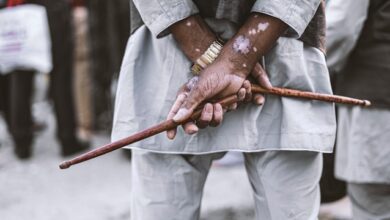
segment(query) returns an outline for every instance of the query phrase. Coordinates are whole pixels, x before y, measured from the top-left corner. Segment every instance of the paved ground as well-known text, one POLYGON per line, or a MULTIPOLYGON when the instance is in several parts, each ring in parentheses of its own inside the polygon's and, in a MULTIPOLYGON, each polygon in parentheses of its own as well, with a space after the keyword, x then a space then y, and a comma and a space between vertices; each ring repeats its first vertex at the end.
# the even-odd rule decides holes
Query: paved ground
MULTIPOLYGON (((31 160, 21 162, 14 157, 12 143, 7 132, 3 119, 0 114, 0 220, 107 220, 129 220, 129 195, 131 187, 130 180, 130 161, 124 156, 121 150, 73 167, 67 170, 60 170, 57 165, 66 158, 59 157, 59 147, 54 136, 55 130, 55 122, 51 107, 47 102, 41 101, 45 95, 45 79, 37 80, 36 104, 34 106, 34 115, 40 121, 46 122, 49 128, 37 136, 34 148, 34 156, 31 160)), ((223 167, 217 166, 212 168, 205 185, 201 216, 201 220, 254 220, 253 203, 250 186, 243 165, 231 167, 223 167)), ((349 202, 340 204, 331 204, 323 208, 329 216, 336 210, 342 211, 341 216, 350 216, 349 202)), ((99 146, 109 141, 108 135, 94 135, 93 146, 99 146)))
MULTIPOLYGON (((129 192, 131 187, 130 180, 130 162, 119 151, 71 168, 67 170, 58 170, 58 165, 64 158, 59 157, 59 147, 54 137, 55 124, 51 108, 48 104, 43 102, 34 107, 38 119, 46 122, 49 126, 45 132, 37 136, 34 148, 34 156, 30 161, 22 162, 15 158, 12 151, 13 147, 5 127, 4 122, 0 116, 0 220, 70 220, 116 220, 129 219, 129 192)), ((237 166, 232 168, 216 167, 212 169, 206 184, 202 206, 202 219, 223 220, 246 220, 253 219, 252 200, 250 188, 243 166, 237 166)), ((95 135, 93 142, 94 147, 109 142, 108 135, 95 135)))

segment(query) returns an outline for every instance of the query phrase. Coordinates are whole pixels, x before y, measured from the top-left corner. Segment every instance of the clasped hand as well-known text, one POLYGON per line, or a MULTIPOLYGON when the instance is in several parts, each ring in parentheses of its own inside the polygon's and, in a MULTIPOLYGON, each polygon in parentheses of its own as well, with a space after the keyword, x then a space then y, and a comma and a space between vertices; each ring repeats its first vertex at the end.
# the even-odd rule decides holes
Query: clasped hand
MULTIPOLYGON (((184 131, 188 134, 195 134, 200 128, 204 128, 208 126, 217 126, 222 123, 224 112, 236 109, 238 104, 236 103, 224 109, 220 104, 213 104, 206 101, 225 97, 229 95, 236 94, 239 102, 247 102, 252 101, 256 104, 260 105, 264 103, 264 97, 260 94, 256 94, 252 95, 250 81, 245 77, 249 74, 236 73, 233 69, 227 59, 218 59, 202 71, 199 75, 192 78, 179 89, 176 99, 168 115, 167 119, 172 119, 177 122, 181 122, 187 120, 195 110, 199 104, 206 102, 201 114, 200 118, 195 121, 188 122, 183 125, 184 131)), ((267 75, 258 63, 257 64, 249 75, 263 87, 268 88, 272 87, 267 75)), ((176 134, 176 129, 167 131, 168 138, 173 139, 176 134)))

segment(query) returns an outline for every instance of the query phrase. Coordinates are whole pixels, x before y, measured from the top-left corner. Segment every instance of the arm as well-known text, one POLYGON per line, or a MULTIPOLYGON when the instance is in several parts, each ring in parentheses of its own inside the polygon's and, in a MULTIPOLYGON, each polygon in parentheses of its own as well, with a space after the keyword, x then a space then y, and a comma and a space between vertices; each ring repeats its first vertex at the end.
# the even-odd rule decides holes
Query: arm
POLYGON ((201 102, 208 99, 221 97, 237 93, 244 83, 245 80, 261 56, 267 53, 269 49, 273 46, 281 34, 287 29, 287 25, 279 19, 264 14, 254 13, 249 16, 246 23, 243 25, 235 36, 227 42, 218 58, 201 73, 197 82, 190 90, 187 97, 183 98, 179 104, 180 110, 175 114, 174 121, 180 121, 185 120, 201 102))
MULTIPOLYGON (((257 68, 256 62, 260 56, 265 55, 281 35, 286 32, 293 37, 299 38, 306 28, 311 19, 314 15, 321 1, 319 0, 313 0, 293 2, 289 0, 269 1, 266 0, 262 1, 256 1, 252 9, 253 13, 239 31, 224 47, 219 57, 200 74, 198 81, 187 90, 187 94, 178 98, 171 110, 169 117, 173 117, 174 121, 179 122, 184 120, 189 117, 196 107, 203 101, 231 94, 237 93, 240 98, 241 87, 245 85, 245 79, 253 68, 257 68)), ((199 120, 203 124, 208 122, 212 116, 213 107, 206 107, 202 110, 209 115, 208 121, 202 118, 203 114, 199 120)), ((197 129, 191 131, 186 133, 195 133, 197 129)), ((173 138, 174 132, 171 136, 168 132, 168 137, 173 138)))
MULTIPOLYGON (((187 116, 191 114, 198 104, 205 100, 216 96, 220 97, 232 94, 237 93, 240 101, 251 97, 249 80, 245 80, 252 71, 260 57, 266 53, 274 44, 278 37, 286 30, 287 26, 279 20, 270 16, 254 13, 249 18, 245 25, 239 31, 234 38, 227 42, 216 61, 208 67, 199 76, 192 79, 180 89, 176 100, 167 118, 171 119, 176 115, 175 120, 184 120, 187 116), (186 115, 182 115, 184 110, 186 115), (177 116, 184 117, 178 119, 177 116)), ((204 22, 199 16, 192 16, 173 25, 169 29, 183 51, 192 61, 196 61, 216 38, 204 22)), ((196 126, 192 121, 183 126, 186 133, 192 134, 198 131, 198 127, 203 128, 209 125, 216 126, 221 123, 223 112, 221 105, 218 104, 212 105, 208 102, 205 106, 196 126)), ((267 76, 258 65, 252 75, 266 88, 271 87, 267 76)), ((262 104, 265 98, 259 94, 254 97, 255 104, 262 104)), ((167 132, 167 136, 172 139, 176 135, 176 130, 174 129, 167 132)), ((234 104, 229 109, 235 109, 238 104, 234 104)))
POLYGON ((169 28, 174 38, 177 42, 181 49, 192 62, 195 62, 208 48, 216 39, 215 35, 210 29, 204 21, 199 15, 195 15, 189 17, 174 24, 169 28))

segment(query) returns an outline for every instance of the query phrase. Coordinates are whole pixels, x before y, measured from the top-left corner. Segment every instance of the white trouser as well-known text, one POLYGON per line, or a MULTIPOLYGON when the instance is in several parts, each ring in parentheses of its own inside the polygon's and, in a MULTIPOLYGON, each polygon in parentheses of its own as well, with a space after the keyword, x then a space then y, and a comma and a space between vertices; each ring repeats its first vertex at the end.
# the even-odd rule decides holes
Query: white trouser
MULTIPOLYGON (((201 198, 204 185, 212 161, 222 157, 225 153, 218 153, 202 155, 159 154, 140 150, 133 150, 132 171, 131 220, 156 220, 161 219, 174 220, 199 220, 201 198)), ((315 152, 291 151, 269 151, 256 153, 245 153, 245 163, 250 182, 254 190, 255 210, 257 219, 272 220, 286 220, 290 219, 301 220, 308 220, 317 219, 320 201, 319 184, 322 167, 322 154, 315 152)))
POLYGON ((348 194, 351 200, 352 205, 353 219, 356 220, 390 220, 390 184, 362 184, 348 183, 348 194))

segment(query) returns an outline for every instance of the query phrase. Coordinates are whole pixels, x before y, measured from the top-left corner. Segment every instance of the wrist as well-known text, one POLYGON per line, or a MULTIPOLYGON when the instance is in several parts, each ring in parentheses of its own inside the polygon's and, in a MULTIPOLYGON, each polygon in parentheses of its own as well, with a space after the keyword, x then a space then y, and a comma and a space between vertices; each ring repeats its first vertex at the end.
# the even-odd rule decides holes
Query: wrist
POLYGON ((215 39, 200 57, 196 59, 191 69, 194 75, 197 75, 204 69, 215 61, 219 55, 223 47, 223 43, 222 40, 218 39, 215 39))
POLYGON ((188 58, 193 62, 194 62, 206 51, 209 46, 216 38, 213 32, 209 29, 207 25, 199 15, 194 15, 174 24, 169 28, 172 33, 174 38, 177 42, 179 46, 188 58))
POLYGON ((230 45, 226 45, 220 55, 219 59, 223 60, 223 61, 229 70, 229 72, 233 74, 238 75, 243 78, 247 78, 254 66, 256 62, 256 58, 248 56, 244 56, 236 54, 233 50, 232 50, 230 45))

